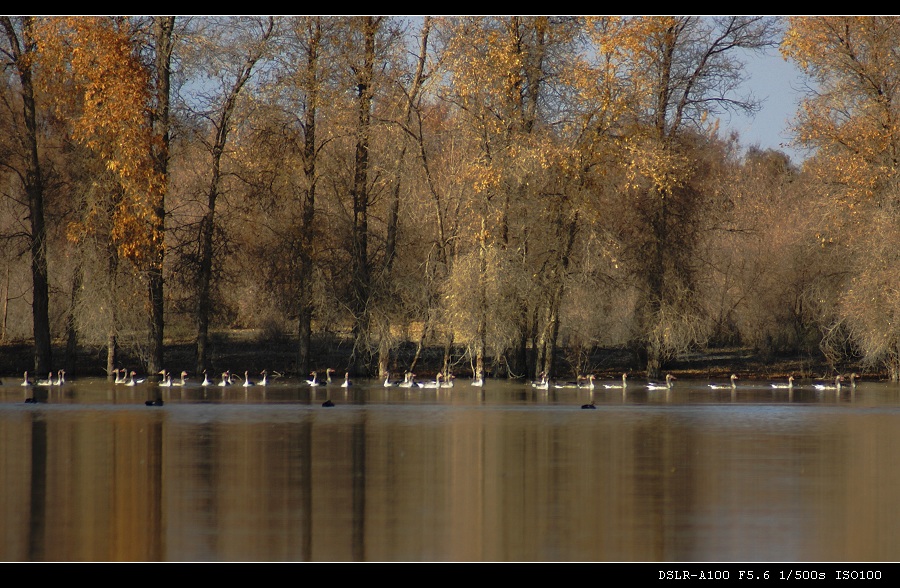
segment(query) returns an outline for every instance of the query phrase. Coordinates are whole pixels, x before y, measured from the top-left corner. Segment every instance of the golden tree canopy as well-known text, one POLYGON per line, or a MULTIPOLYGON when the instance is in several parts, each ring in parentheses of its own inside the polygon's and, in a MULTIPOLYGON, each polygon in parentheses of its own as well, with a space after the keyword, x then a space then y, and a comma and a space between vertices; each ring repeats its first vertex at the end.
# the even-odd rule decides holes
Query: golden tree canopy
MULTIPOLYGON (((149 72, 142 64, 132 39, 135 32, 130 19, 103 17, 47 17, 38 20, 35 33, 38 45, 37 54, 41 73, 40 81, 60 118, 68 121, 72 137, 96 153, 120 182, 124 196, 115 200, 111 236, 123 255, 139 263, 155 248, 161 246, 162 238, 150 222, 156 195, 164 189, 163 180, 153 167, 151 148, 155 139, 149 121, 152 85, 149 72)), ((89 214, 80 230, 90 232, 92 223, 89 214)))
POLYGON ((900 71, 897 50, 900 45, 900 19, 888 16, 831 16, 827 17, 792 17, 782 47, 783 56, 794 60, 816 85, 816 91, 803 100, 795 129, 798 142, 817 149, 817 157, 811 160, 811 168, 827 183, 843 187, 850 202, 875 195, 894 177, 900 148, 899 107, 900 71))

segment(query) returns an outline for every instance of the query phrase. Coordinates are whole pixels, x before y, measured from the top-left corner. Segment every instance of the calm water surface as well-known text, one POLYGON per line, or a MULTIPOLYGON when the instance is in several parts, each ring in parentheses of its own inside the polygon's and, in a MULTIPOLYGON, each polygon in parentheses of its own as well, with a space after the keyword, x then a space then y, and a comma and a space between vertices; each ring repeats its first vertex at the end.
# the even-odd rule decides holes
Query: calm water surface
POLYGON ((261 388, 121 386, 88 379, 50 388, 24 388, 12 377, 0 389, 0 558, 9 561, 900 561, 900 386, 871 382, 838 391, 814 391, 807 382, 793 391, 772 389, 767 382, 741 382, 737 390, 709 390, 704 382, 679 381, 672 391, 648 391, 636 382, 623 391, 568 389, 535 390, 528 385, 489 381, 482 390, 459 379, 451 390, 384 388, 380 382, 356 382, 350 389, 280 382, 261 388), (163 407, 146 407, 144 401, 161 391, 163 407), (38 404, 23 402, 36 391, 46 396, 38 404), (580 409, 593 399, 597 410, 580 409), (321 406, 330 397, 336 407, 321 406))

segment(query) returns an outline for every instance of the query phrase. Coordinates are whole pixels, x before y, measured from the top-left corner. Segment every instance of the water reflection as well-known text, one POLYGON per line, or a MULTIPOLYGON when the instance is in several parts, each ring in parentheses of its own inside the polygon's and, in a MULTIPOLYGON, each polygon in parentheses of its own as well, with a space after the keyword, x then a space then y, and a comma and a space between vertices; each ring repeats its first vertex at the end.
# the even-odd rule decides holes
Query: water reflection
POLYGON ((873 382, 825 393, 807 387, 786 391, 748 384, 733 390, 709 390, 704 383, 679 382, 672 390, 648 391, 630 383, 626 390, 536 389, 524 385, 490 382, 483 390, 458 382, 452 390, 385 388, 378 382, 361 382, 349 389, 282 384, 261 388, 172 388, 164 391, 162 408, 143 405, 158 389, 86 381, 43 390, 42 402, 25 404, 30 392, 10 385, 0 387, 0 527, 4 532, 0 556, 5 561, 889 561, 900 559, 899 470, 894 456, 900 441, 898 387, 873 382), (598 410, 579 410, 592 400, 598 410), (336 407, 321 407, 329 397, 336 407))

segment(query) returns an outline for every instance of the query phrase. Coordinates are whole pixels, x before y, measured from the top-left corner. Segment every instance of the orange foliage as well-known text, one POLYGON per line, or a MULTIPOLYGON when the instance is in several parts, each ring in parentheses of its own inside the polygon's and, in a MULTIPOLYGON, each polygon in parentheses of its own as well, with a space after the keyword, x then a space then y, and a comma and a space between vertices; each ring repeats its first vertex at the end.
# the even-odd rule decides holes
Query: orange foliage
POLYGON ((782 54, 795 62, 818 86, 817 91, 803 101, 795 129, 799 142, 818 149, 817 156, 810 160, 809 168, 830 185, 844 187, 844 204, 852 206, 854 201, 874 196, 896 172, 896 163, 900 146, 900 66, 895 48, 900 40, 900 20, 896 17, 861 16, 792 17, 782 45, 782 54))
MULTIPOLYGON (((141 265, 162 243, 162 235, 154 228, 152 204, 164 188, 163 179, 154 169, 151 157, 151 147, 155 139, 150 122, 151 81, 147 70, 140 62, 131 39, 132 29, 129 19, 102 17, 50 17, 38 19, 35 29, 40 80, 61 119, 68 121, 72 137, 96 153, 121 184, 125 196, 115 200, 111 236, 124 256, 141 265)), ((72 236, 92 230, 87 224, 69 232, 72 236)))

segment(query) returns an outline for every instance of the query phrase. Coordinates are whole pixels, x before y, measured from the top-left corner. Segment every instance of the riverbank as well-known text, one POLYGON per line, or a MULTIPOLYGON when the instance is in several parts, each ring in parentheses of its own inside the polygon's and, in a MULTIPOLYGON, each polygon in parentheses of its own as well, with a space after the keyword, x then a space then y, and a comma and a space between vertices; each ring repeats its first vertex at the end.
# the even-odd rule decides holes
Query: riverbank
MULTIPOLYGON (((684 379, 722 379, 734 374, 741 380, 780 379, 793 375, 797 379, 828 379, 839 373, 846 374, 854 372, 871 379, 885 379, 886 375, 857 364, 833 366, 822 357, 765 357, 751 349, 742 348, 701 350, 683 355, 667 363, 665 371, 684 379)), ((307 377, 297 371, 297 345, 295 340, 285 337, 274 340, 256 332, 233 331, 212 334, 210 344, 210 373, 216 375, 227 370, 241 375, 245 371, 255 375, 264 370, 292 377, 307 377)), ((624 371, 633 379, 644 378, 645 372, 631 353, 623 349, 595 349, 584 363, 599 379, 617 379, 624 371)), ((352 343, 336 338, 319 337, 312 342, 312 369, 322 372, 331 367, 341 376, 351 362, 352 343)), ((33 372, 33 349, 29 341, 0 344, 0 378, 20 377, 24 371, 33 372)), ((106 349, 102 347, 80 347, 74 364, 66 368, 68 377, 105 377, 106 349)), ((194 343, 190 341, 167 341, 164 354, 166 368, 175 375, 184 370, 193 375, 196 363, 194 343)), ((442 368, 444 347, 434 346, 422 350, 414 371, 422 377, 431 377, 442 368)), ((397 378, 409 367, 415 355, 415 347, 411 344, 399 348, 392 358, 391 370, 397 378)), ((471 363, 463 348, 453 352, 453 371, 457 378, 471 377, 471 363)), ((122 351, 119 355, 118 367, 143 373, 145 362, 138 355, 122 351)), ((65 366, 65 345, 58 341, 52 348, 54 371, 65 366)), ((555 374, 560 380, 577 377, 569 363, 561 360, 555 374)))

